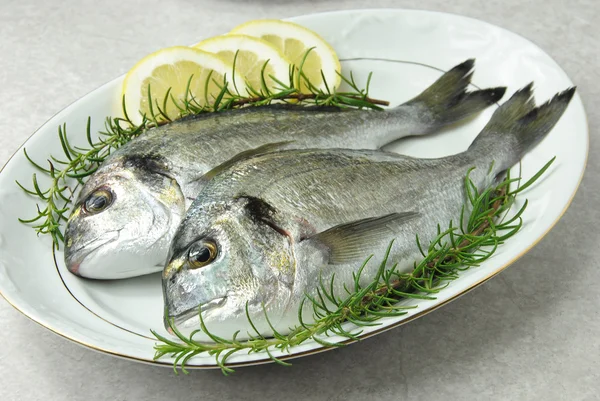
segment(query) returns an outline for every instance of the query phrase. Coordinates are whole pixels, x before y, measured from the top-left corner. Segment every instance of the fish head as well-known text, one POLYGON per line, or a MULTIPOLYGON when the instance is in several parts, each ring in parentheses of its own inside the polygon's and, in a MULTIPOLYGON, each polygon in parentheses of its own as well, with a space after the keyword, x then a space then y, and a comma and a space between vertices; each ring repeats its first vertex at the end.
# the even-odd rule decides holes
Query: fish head
MULTIPOLYGON (((173 324, 181 332, 187 334, 200 327, 199 311, 206 326, 221 329, 220 333, 230 333, 239 330, 243 333, 255 331, 248 323, 248 315, 252 318, 253 324, 261 330, 269 331, 264 318, 265 314, 275 321, 284 313, 292 297, 296 271, 296 262, 292 240, 288 234, 257 214, 255 200, 245 197, 239 197, 230 201, 213 203, 196 209, 193 204, 175 235, 163 274, 163 292, 165 300, 165 325, 173 324)), ((258 212, 263 215, 271 212, 263 210, 258 212)))
POLYGON ((185 211, 185 199, 176 180, 164 172, 164 168, 159 168, 161 162, 155 158, 143 161, 130 157, 118 159, 104 165, 86 182, 74 206, 65 231, 65 262, 70 272, 83 277, 98 279, 114 279, 132 277, 162 270, 170 241, 185 211))

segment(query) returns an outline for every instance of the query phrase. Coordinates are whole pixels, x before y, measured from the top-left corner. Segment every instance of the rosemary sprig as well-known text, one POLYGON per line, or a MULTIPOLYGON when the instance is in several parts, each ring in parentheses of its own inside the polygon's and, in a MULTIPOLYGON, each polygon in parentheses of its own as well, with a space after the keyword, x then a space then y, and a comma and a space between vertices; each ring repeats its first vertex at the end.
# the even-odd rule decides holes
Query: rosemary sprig
MULTIPOLYGON (((398 301, 409 298, 422 299, 431 299, 452 280, 458 278, 461 271, 477 266, 492 256, 500 244, 517 233, 522 225, 522 215, 528 205, 526 201, 510 220, 505 218, 517 195, 538 180, 553 162, 553 158, 526 183, 511 191, 510 185, 521 180, 511 178, 510 174, 497 186, 479 192, 467 173, 465 182, 468 204, 463 207, 458 226, 450 222, 448 229, 443 230, 438 225, 438 233, 425 250, 417 236, 416 243, 423 257, 409 273, 399 272, 395 263, 389 259, 392 241, 374 277, 369 278, 367 284, 363 284, 363 273, 372 256, 366 259, 353 276, 355 284, 342 296, 334 293, 334 275, 327 284, 321 280, 315 297, 307 295, 300 305, 298 313, 298 325, 286 335, 279 334, 271 325, 273 337, 265 337, 257 332, 246 341, 236 340, 238 333, 230 340, 211 335, 200 314, 200 329, 186 337, 178 331, 172 321, 168 323, 179 341, 168 339, 151 330, 160 343, 155 344, 155 360, 167 356, 174 357, 173 368, 176 374, 179 368, 187 374, 186 365, 195 355, 204 354, 214 356, 217 364, 225 375, 232 373, 233 369, 227 365, 228 358, 239 352, 254 353, 264 352, 274 362, 284 365, 290 364, 272 354, 275 349, 286 353, 292 347, 311 339, 325 347, 337 347, 345 344, 330 342, 324 338, 333 335, 338 335, 352 341, 358 340, 362 327, 376 325, 381 317, 394 317, 408 313, 407 309, 415 308, 398 301), (308 302, 312 305, 314 323, 308 323, 303 320, 304 305, 308 302), (213 342, 196 341, 193 337, 198 331, 206 334, 213 342), (463 219, 466 210, 472 210, 468 219, 463 219), (355 324, 355 328, 350 327, 348 323, 355 324)), ((247 313, 249 324, 255 326, 247 313)))
MULTIPOLYGON (((142 115, 142 123, 134 124, 130 118, 125 106, 125 98, 122 99, 122 107, 123 117, 106 117, 105 129, 97 134, 97 140, 92 140, 91 119, 88 117, 86 133, 87 145, 83 147, 73 146, 68 139, 65 123, 58 128, 58 137, 64 154, 59 158, 52 156, 46 161, 47 167, 33 160, 24 148, 24 155, 40 173, 33 174, 31 189, 18 182, 17 183, 27 194, 40 198, 34 218, 19 219, 22 223, 31 224, 38 234, 49 234, 52 238, 53 244, 57 249, 64 240, 61 226, 67 219, 76 187, 84 183, 84 179, 94 173, 112 152, 152 128, 166 124, 182 117, 204 113, 217 112, 244 107, 261 106, 279 102, 293 103, 300 107, 305 105, 324 106, 333 106, 341 108, 365 108, 379 110, 390 102, 369 98, 368 93, 372 74, 369 74, 365 90, 360 88, 352 75, 348 79, 342 76, 342 80, 348 85, 349 90, 344 92, 330 91, 330 86, 325 82, 325 90, 320 89, 311 83, 303 71, 304 61, 312 49, 308 49, 299 67, 290 66, 289 83, 283 83, 272 76, 266 77, 265 73, 268 61, 262 68, 260 88, 254 88, 248 85, 245 92, 240 92, 235 84, 231 86, 226 77, 219 83, 209 75, 204 84, 206 97, 198 100, 190 90, 194 76, 189 77, 186 91, 183 99, 176 99, 169 89, 161 101, 152 97, 151 87, 148 87, 148 102, 151 113, 142 115), (209 96, 208 88, 212 82, 219 88, 218 94, 209 96), (42 187, 38 174, 45 176, 50 180, 46 187, 42 187), (168 103, 174 106, 176 115, 169 115, 167 111, 168 103), (276 83, 275 88, 267 84, 267 78, 276 83)), ((234 74, 237 57, 237 52, 234 59, 234 74)))
POLYGON ((94 173, 100 165, 114 150, 138 136, 144 131, 144 125, 121 128, 122 118, 107 118, 105 124, 105 131, 100 132, 96 141, 92 141, 91 130, 91 119, 88 117, 86 133, 89 148, 84 148, 71 145, 67 137, 66 124, 58 127, 58 136, 66 159, 59 159, 53 156, 47 161, 48 169, 32 160, 24 148, 24 154, 28 161, 43 174, 49 176, 50 184, 47 189, 41 190, 36 173, 32 177, 33 189, 29 189, 17 181, 17 185, 29 194, 38 197, 45 206, 41 208, 37 203, 37 216, 30 219, 19 219, 22 223, 33 224, 33 228, 40 234, 48 234, 52 237, 54 246, 58 247, 60 243, 64 241, 64 237, 60 227, 62 222, 67 220, 67 213, 74 194, 75 186, 83 183, 84 178, 94 173))

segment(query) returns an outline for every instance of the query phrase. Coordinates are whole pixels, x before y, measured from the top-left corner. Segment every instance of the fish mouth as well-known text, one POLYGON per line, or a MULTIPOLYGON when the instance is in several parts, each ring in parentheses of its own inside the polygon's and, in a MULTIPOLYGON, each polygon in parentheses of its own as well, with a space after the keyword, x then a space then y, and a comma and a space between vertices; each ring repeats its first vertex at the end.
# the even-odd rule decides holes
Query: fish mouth
POLYGON ((68 270, 72 273, 78 276, 81 276, 79 271, 81 265, 85 259, 85 258, 102 246, 108 243, 116 241, 120 235, 120 231, 113 231, 106 234, 101 238, 96 238, 84 244, 73 250, 67 250, 65 260, 68 270))
POLYGON ((165 314, 164 321, 165 327, 170 334, 175 334, 169 323, 172 321, 173 325, 177 326, 183 324, 188 321, 197 318, 199 318, 199 314, 221 308, 225 303, 228 297, 226 296, 216 298, 192 308, 178 314, 174 315, 165 314))

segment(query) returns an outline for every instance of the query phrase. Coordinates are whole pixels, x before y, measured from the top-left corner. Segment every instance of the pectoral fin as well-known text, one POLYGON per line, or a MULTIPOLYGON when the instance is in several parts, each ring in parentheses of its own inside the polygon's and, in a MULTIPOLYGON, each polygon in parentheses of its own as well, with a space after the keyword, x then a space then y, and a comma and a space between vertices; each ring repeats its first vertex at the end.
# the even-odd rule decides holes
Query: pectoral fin
POLYGON ((381 242, 382 238, 388 238, 392 239, 394 234, 397 230, 398 225, 409 221, 419 216, 418 212, 408 212, 404 213, 394 213, 378 217, 368 218, 341 225, 336 226, 313 236, 309 240, 319 241, 330 249, 330 258, 329 262, 332 264, 341 264, 366 258, 372 252, 374 247, 381 242))
POLYGON ((260 154, 269 153, 283 148, 294 141, 284 141, 282 142, 278 142, 266 144, 255 148, 240 152, 228 160, 217 166, 212 169, 203 175, 201 179, 208 181, 221 172, 241 161, 248 159, 252 157, 260 154))

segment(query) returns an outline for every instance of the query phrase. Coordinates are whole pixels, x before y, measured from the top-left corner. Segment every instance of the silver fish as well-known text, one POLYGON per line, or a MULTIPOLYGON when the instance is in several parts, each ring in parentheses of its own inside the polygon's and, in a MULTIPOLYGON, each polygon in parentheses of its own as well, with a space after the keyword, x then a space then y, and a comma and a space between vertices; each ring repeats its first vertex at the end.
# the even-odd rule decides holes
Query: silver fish
POLYGON ((320 274, 326 284, 335 272, 336 294, 344 294, 343 286, 353 284, 352 275, 369 254, 375 255, 364 272, 364 277, 372 277, 392 239, 396 239, 389 256, 403 270, 409 270, 421 256, 414 240, 416 233, 425 245, 437 235, 437 225, 457 221, 465 203, 464 178, 470 168, 476 167, 470 176, 480 190, 490 186, 544 138, 563 114, 574 93, 574 87, 559 94, 536 109, 530 85, 519 91, 495 111, 491 119, 466 152, 438 159, 418 159, 380 151, 333 149, 288 150, 257 155, 223 168, 204 187, 175 234, 163 276, 163 290, 166 306, 165 322, 172 319, 179 330, 186 333, 199 328, 199 307, 208 329, 218 335, 230 337, 238 329, 243 334, 253 331, 247 322, 246 309, 260 331, 270 333, 264 318, 265 311, 278 331, 285 334, 297 319, 298 308, 306 293, 315 296, 320 274))
POLYGON ((203 185, 202 175, 212 168, 242 152, 272 142, 293 141, 289 146, 294 148, 317 147, 378 148, 403 136, 427 134, 477 113, 500 99, 505 88, 496 88, 467 93, 474 62, 469 60, 450 70, 416 98, 386 112, 295 107, 275 106, 251 108, 188 118, 150 131, 119 149, 89 178, 79 195, 66 228, 65 261, 70 272, 87 278, 116 279, 162 271, 172 236, 185 212, 203 185))

